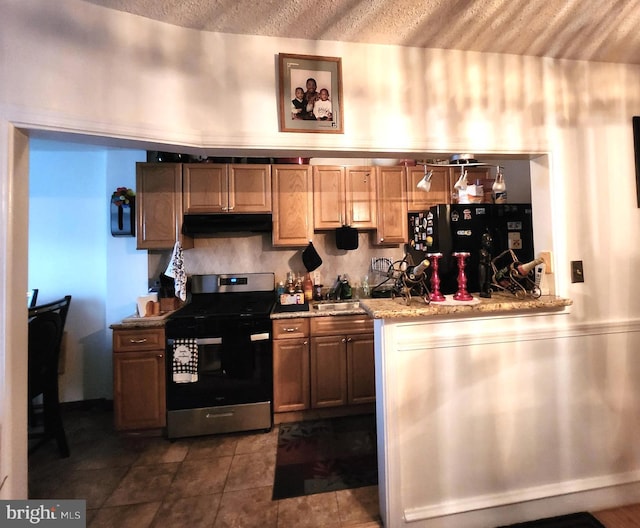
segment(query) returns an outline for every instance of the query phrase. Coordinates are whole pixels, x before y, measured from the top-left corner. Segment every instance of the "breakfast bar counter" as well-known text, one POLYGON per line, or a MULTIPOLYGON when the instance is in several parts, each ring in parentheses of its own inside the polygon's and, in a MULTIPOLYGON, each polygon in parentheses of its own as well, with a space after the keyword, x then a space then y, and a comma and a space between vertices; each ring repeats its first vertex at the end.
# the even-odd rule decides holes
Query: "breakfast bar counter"
POLYGON ((427 304, 421 298, 413 297, 408 304, 402 297, 377 299, 371 298, 360 300, 360 307, 373 318, 380 319, 412 318, 430 316, 446 316, 457 315, 468 316, 507 313, 545 311, 561 311, 572 304, 572 300, 554 296, 542 296, 538 298, 528 297, 519 300, 514 295, 503 293, 493 293, 491 298, 480 298, 475 293, 472 301, 455 301, 449 294, 444 302, 432 302, 427 304))
POLYGON ((603 338, 593 337, 594 346, 568 348, 567 342, 576 339, 588 342, 571 324, 571 300, 549 296, 519 300, 510 295, 494 293, 490 299, 426 304, 417 297, 407 305, 404 299, 361 299, 360 305, 374 321, 376 400, 380 512, 385 527, 428 528, 474 528, 507 525, 532 519, 580 511, 594 504, 595 495, 624 480, 607 476, 616 463, 617 445, 609 427, 619 419, 606 394, 594 397, 591 370, 600 368, 603 338))

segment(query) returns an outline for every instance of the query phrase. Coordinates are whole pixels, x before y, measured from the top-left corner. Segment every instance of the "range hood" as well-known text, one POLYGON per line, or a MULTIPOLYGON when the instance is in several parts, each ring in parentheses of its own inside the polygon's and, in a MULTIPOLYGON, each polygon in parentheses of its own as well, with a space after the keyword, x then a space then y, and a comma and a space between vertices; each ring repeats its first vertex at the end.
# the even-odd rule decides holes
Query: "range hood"
POLYGON ((210 235, 218 233, 241 232, 272 232, 272 218, 271 214, 240 214, 227 213, 223 214, 184 214, 182 230, 183 234, 194 237, 210 235))

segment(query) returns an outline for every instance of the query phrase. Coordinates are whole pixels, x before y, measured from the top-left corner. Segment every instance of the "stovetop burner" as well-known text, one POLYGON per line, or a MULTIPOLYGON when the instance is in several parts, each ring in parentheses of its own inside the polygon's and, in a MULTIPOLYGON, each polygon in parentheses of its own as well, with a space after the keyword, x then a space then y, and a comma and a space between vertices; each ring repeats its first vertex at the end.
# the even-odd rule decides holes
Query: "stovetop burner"
POLYGON ((273 307, 275 300, 273 292, 264 293, 262 292, 255 293, 199 294, 193 296, 191 302, 183 308, 171 316, 172 318, 183 317, 212 317, 236 315, 241 316, 252 316, 269 315, 273 307))
POLYGON ((191 280, 191 300, 187 305, 169 317, 173 320, 189 318, 218 318, 227 316, 254 317, 268 317, 275 303, 274 273, 252 273, 246 274, 204 275, 193 276, 191 280))

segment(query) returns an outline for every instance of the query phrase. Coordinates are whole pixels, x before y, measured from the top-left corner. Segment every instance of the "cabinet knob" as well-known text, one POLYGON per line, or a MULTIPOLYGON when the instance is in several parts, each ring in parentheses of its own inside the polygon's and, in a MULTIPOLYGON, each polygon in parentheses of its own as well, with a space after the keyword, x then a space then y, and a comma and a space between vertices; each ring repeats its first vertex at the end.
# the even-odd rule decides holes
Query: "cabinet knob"
POLYGON ((347 339, 347 342, 351 342, 352 340, 351 336, 350 338, 349 336, 347 339))
POLYGON ((296 327, 288 327, 283 329, 289 333, 295 332, 299 329, 296 327))
POLYGON ((130 338, 130 343, 135 344, 140 344, 148 342, 146 338, 133 339, 135 338, 130 338))
POLYGON ((163 354, 159 354, 155 357, 159 358, 163 358, 163 354))
POLYGON ((342 338, 341 342, 344 343, 348 342, 347 341, 346 338, 342 338))

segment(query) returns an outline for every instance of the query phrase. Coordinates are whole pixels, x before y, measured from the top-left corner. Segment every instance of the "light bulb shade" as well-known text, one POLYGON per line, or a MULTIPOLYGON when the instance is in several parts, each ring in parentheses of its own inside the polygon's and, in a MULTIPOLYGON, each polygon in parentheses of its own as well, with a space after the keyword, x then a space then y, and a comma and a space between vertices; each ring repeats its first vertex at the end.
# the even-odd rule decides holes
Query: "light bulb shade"
POLYGON ((430 169, 418 183, 416 187, 421 190, 425 192, 429 192, 431 187, 431 180, 433 173, 434 172, 430 169))

